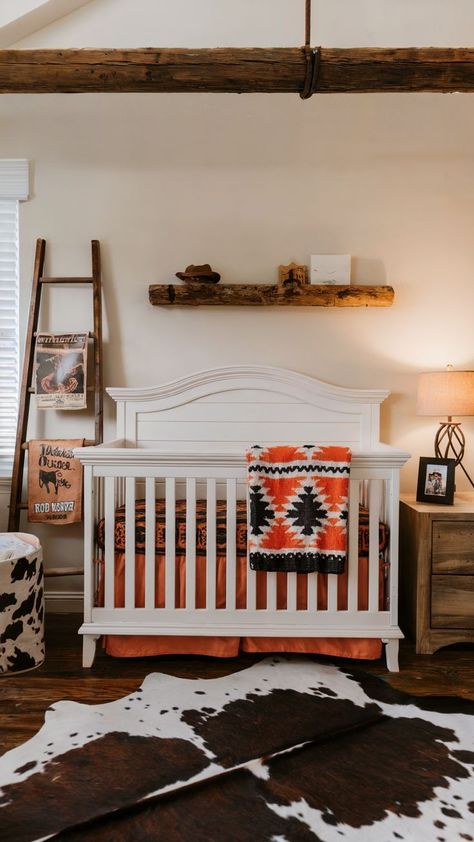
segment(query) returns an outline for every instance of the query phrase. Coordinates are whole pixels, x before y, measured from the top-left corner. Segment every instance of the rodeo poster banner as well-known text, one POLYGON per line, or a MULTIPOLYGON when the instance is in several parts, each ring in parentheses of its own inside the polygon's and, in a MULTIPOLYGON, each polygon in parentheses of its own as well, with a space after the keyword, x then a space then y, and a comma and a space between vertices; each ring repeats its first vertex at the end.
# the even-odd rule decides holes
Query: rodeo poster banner
POLYGON ((69 409, 82 409, 86 407, 86 386, 88 333, 53 334, 49 333, 39 333, 36 342, 36 374, 35 378, 37 406, 42 409, 50 408, 69 409))
POLYGON ((60 525, 69 524, 81 521, 82 517, 82 466, 73 453, 74 448, 83 447, 84 439, 75 440, 30 440, 28 447, 28 521, 33 522, 45 522, 60 525))

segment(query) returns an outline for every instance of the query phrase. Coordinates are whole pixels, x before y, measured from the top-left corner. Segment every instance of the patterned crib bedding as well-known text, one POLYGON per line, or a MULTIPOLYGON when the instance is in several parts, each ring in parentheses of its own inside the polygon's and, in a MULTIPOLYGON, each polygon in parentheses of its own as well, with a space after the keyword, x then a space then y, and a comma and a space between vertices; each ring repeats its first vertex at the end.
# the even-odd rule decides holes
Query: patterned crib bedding
MULTIPOLYGON (((247 557, 247 509, 245 501, 238 501, 236 523, 236 549, 237 557, 247 557)), ((196 505, 196 556, 201 557, 206 556, 206 500, 197 500, 196 505)), ((175 525, 176 554, 184 554, 186 547, 186 500, 176 500, 175 525)), ((145 500, 136 500, 135 511, 135 554, 145 554, 145 536, 146 518, 145 500)), ((368 558, 369 548, 369 510, 361 504, 359 508, 358 553, 359 558, 368 558)), ((226 547, 226 501, 216 501, 216 531, 217 555, 225 555, 226 547)), ((155 550, 157 554, 165 554, 165 500, 156 500, 155 535, 155 550)), ((121 506, 116 509, 114 536, 114 552, 125 552, 125 506, 121 506)), ((382 557, 388 545, 389 531, 385 523, 379 522, 379 551, 382 557)), ((104 535, 106 522, 102 519, 98 523, 97 538, 99 548, 103 550, 105 546, 104 535)))

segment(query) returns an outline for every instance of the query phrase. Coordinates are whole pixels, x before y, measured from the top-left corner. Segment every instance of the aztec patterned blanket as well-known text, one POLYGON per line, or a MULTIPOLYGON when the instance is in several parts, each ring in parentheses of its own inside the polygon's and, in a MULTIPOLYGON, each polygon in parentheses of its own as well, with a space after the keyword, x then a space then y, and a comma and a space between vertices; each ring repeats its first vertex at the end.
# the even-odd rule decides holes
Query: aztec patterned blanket
POLYGON ((247 451, 250 506, 249 559, 251 568, 257 570, 307 573, 311 572, 342 573, 345 565, 347 546, 348 493, 351 452, 346 447, 305 445, 301 446, 254 446, 247 451))
POLYGON ((426 842, 473 839, 474 703, 466 700, 405 696, 374 676, 305 659, 268 658, 243 671, 215 679, 185 679, 162 674, 148 675, 141 687, 127 697, 103 705, 60 701, 47 711, 44 725, 35 737, 0 758, 0 838, 13 842, 28 842, 55 837, 72 842, 136 842, 141 839, 168 842, 245 842, 285 840, 289 842, 426 842))

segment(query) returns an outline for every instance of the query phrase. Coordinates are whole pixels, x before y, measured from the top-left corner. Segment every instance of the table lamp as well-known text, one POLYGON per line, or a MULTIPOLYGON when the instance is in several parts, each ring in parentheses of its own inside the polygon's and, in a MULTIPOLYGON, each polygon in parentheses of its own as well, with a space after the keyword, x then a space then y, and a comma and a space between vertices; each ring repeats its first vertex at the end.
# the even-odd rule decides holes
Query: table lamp
POLYGON ((439 458, 455 458, 455 464, 459 465, 474 488, 474 483, 462 463, 465 451, 465 438, 459 421, 453 421, 453 416, 474 416, 474 371, 462 371, 454 370, 452 366, 447 366, 447 370, 421 373, 418 377, 417 400, 417 414, 431 416, 447 416, 447 421, 441 421, 434 440, 435 455, 439 458))

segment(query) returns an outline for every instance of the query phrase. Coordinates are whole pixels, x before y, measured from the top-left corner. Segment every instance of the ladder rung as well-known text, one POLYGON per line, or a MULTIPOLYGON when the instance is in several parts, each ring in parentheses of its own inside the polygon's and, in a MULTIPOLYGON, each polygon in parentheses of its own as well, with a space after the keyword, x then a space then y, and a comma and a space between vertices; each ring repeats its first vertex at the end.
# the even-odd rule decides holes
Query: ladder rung
MULTIPOLYGON (((48 333, 51 331, 36 331, 32 334, 35 338, 39 335, 38 334, 48 333)), ((87 336, 95 341, 96 338, 94 333, 89 331, 87 336)), ((76 334, 83 333, 82 331, 75 331, 76 334)), ((61 333, 56 334, 61 336, 61 333)))
POLYGON ((94 279, 91 277, 49 277, 43 276, 39 279, 40 283, 47 284, 76 284, 93 283, 94 279))
MULTIPOLYGON (((31 394, 35 394, 36 390, 35 391, 35 387, 31 386, 28 388, 28 392, 31 394)), ((87 386, 86 389, 87 392, 94 392, 95 390, 94 386, 87 386)))
MULTIPOLYGON (((85 439, 84 444, 84 446, 88 447, 91 446, 96 446, 96 442, 95 440, 91 440, 85 439)), ((24 451, 29 449, 29 441, 22 443, 21 447, 24 451)))
POLYGON ((44 570, 44 577, 49 577, 77 575, 83 575, 84 571, 83 568, 70 568, 62 567, 54 568, 55 567, 44 570))

